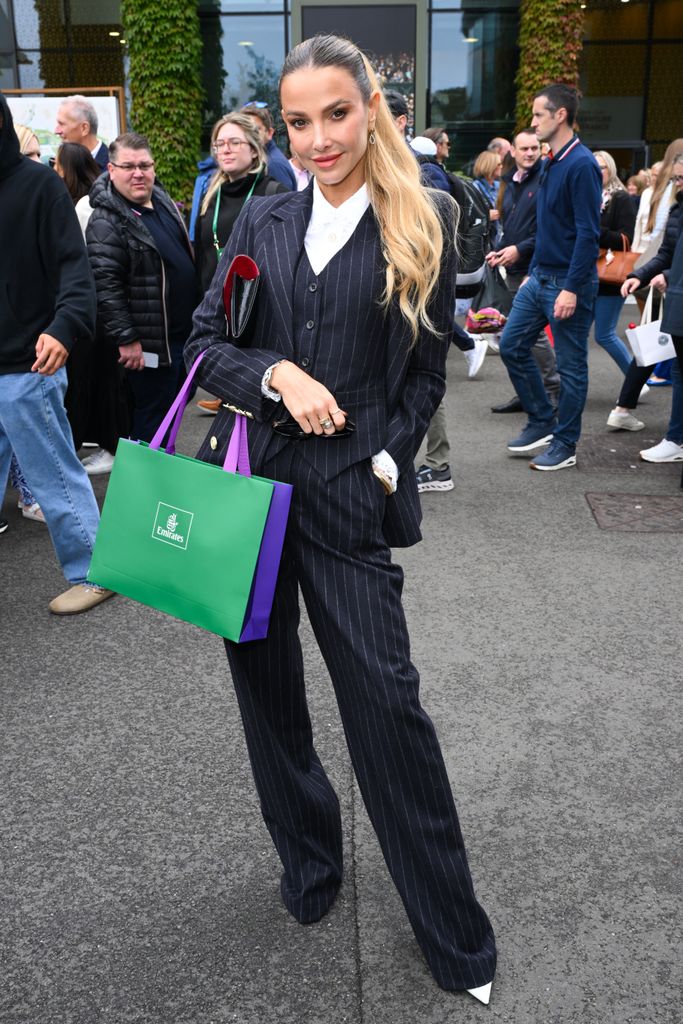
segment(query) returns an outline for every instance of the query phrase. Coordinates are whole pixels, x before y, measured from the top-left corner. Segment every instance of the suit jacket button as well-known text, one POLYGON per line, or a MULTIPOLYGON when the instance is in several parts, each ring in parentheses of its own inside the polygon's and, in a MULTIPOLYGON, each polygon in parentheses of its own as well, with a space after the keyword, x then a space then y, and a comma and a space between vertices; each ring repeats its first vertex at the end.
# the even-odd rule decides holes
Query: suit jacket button
POLYGON ((303 367, 307 367, 308 366, 310 361, 307 357, 303 357, 300 361, 300 365, 303 367))
POLYGON ((216 437, 212 436, 210 440, 210 445, 211 449, 215 451, 218 447, 218 442, 216 437))
POLYGON ((310 330, 311 329, 315 326, 314 321, 309 319, 306 323, 306 328, 310 330))

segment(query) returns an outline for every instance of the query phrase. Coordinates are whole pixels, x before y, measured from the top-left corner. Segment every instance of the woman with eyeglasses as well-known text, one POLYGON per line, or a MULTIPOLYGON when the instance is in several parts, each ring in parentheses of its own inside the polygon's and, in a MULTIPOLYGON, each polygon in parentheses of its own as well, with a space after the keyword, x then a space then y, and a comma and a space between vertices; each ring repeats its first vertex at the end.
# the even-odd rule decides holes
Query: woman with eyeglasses
POLYGON ((389 548, 419 542, 421 513, 413 460, 445 389, 445 363, 452 331, 457 261, 453 243, 458 208, 446 192, 422 188, 417 164, 394 122, 374 72, 364 55, 349 41, 323 34, 304 41, 287 55, 280 78, 280 100, 292 150, 314 179, 305 190, 245 203, 208 294, 194 315, 194 331, 184 354, 189 367, 203 350, 199 382, 226 403, 198 456, 215 465, 223 462, 237 408, 248 414, 251 464, 256 473, 293 484, 293 500, 267 639, 245 644, 226 643, 263 816, 284 867, 279 890, 286 909, 302 924, 317 921, 331 909, 342 881, 342 827, 338 797, 315 751, 304 686, 304 665, 299 635, 299 592, 332 680, 358 784, 389 869, 431 972, 443 989, 466 991, 488 1003, 497 958, 491 924, 476 898, 449 781, 434 726, 419 702, 419 675, 412 663, 401 597, 403 575, 389 548), (252 257, 262 273, 252 314, 235 345, 226 337, 222 285, 232 259, 240 253, 252 257))
POLYGON ((231 112, 219 119, 212 130, 211 149, 218 166, 202 203, 195 238, 196 261, 202 292, 206 293, 238 216, 248 198, 286 192, 286 188, 266 173, 266 157, 262 142, 251 118, 238 112, 231 112))

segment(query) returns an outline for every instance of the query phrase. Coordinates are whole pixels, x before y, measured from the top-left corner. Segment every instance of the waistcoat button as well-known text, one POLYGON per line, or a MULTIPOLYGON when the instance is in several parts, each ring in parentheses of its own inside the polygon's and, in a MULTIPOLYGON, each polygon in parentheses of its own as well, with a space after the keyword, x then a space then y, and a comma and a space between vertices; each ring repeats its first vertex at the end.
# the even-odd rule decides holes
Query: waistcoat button
POLYGON ((300 365, 303 367, 307 367, 309 364, 309 360, 307 357, 303 357, 300 361, 300 365))
POLYGON ((313 320, 309 320, 305 323, 308 330, 312 329, 315 325, 313 320))
POLYGON ((310 284, 309 285, 309 291, 314 293, 317 289, 317 283, 312 283, 310 284))

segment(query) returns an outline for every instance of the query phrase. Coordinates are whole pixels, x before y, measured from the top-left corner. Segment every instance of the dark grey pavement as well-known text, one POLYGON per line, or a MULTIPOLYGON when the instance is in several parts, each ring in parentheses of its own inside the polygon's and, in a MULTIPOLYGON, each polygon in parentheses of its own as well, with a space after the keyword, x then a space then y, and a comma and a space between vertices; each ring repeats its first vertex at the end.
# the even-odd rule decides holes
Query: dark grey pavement
MULTIPOLYGON (((672 1024, 681 1020, 681 679, 682 535, 599 531, 585 499, 586 491, 671 495, 683 502, 679 465, 651 466, 638 461, 637 451, 665 436, 671 389, 653 390, 640 408, 648 428, 626 439, 634 458, 548 474, 534 473, 504 450, 523 418, 490 415, 489 406, 512 395, 500 358, 488 355, 478 380, 467 381, 463 356, 452 352, 447 403, 456 490, 425 496, 425 542, 395 555, 406 571, 405 601, 425 705, 436 722, 456 796, 478 894, 492 918, 499 943, 499 968, 489 1008, 439 989, 428 974, 384 865, 354 783, 329 680, 307 626, 302 629, 317 747, 340 796, 345 826, 346 880, 332 913, 317 925, 300 927, 279 903, 279 865, 260 819, 220 639, 119 597, 88 614, 63 620, 49 616, 46 604, 65 587, 44 528, 20 518, 9 490, 2 511, 11 529, 1 537, 0 667, 0 1021, 4 1024, 460 1024, 672 1024)), ((584 430, 598 452, 611 446, 604 422, 619 389, 619 372, 594 345, 584 430)), ((212 421, 190 410, 180 449, 193 454, 212 421)), ((101 499, 107 478, 94 481, 101 499)))

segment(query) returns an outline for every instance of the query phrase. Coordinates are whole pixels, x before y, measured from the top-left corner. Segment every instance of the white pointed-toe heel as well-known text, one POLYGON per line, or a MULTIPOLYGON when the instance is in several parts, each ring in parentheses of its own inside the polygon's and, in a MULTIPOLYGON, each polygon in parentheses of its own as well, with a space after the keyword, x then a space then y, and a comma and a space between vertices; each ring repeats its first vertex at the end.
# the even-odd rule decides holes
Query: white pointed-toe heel
POLYGON ((492 982, 491 982, 483 986, 467 990, 469 994, 482 1003, 486 1005, 489 1004, 492 987, 492 982))

